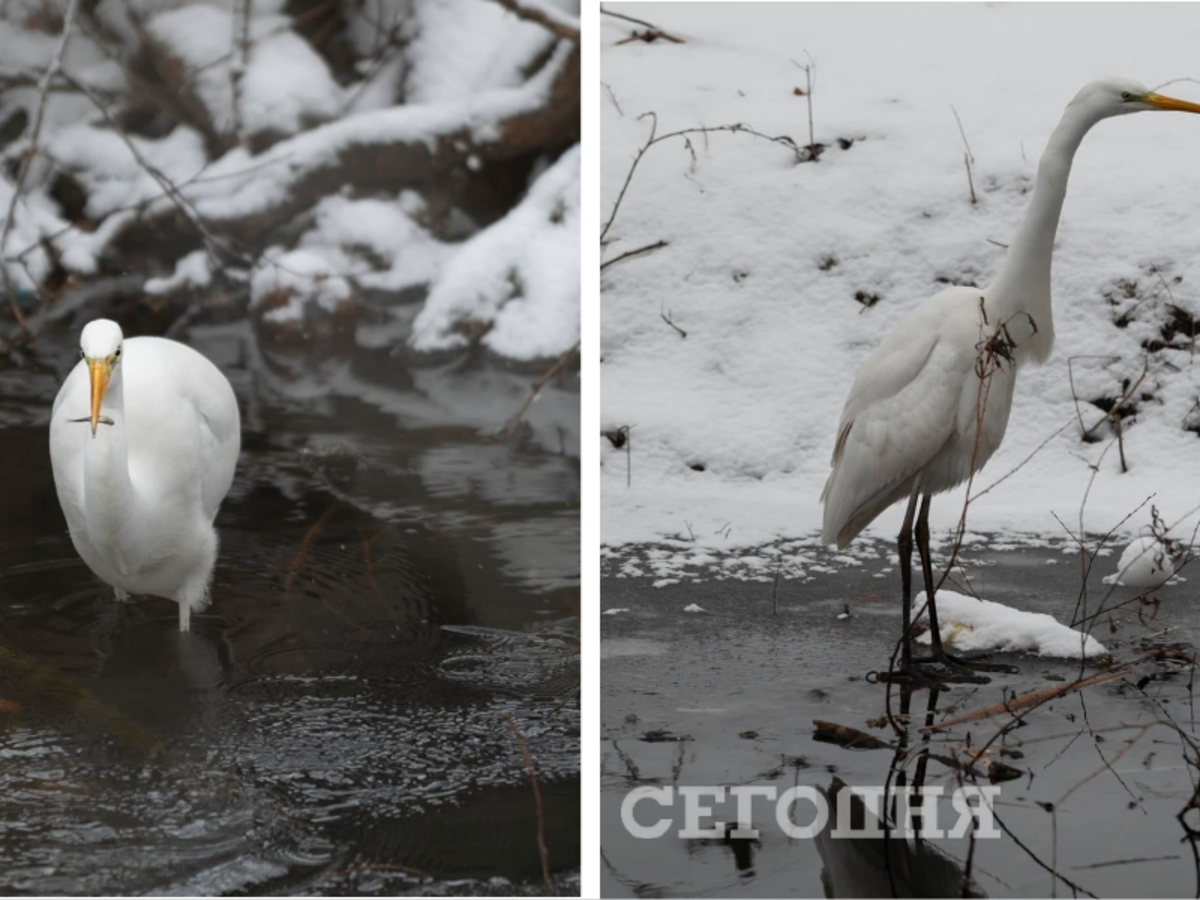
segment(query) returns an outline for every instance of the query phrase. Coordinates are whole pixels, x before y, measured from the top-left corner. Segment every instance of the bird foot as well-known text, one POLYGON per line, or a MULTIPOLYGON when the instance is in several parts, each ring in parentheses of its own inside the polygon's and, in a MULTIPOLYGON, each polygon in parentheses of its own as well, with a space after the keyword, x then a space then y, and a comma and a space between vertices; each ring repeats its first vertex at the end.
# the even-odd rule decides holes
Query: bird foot
POLYGON ((983 662, 981 658, 960 657, 947 653, 943 653, 944 660, 951 665, 958 668, 979 672, 991 672, 1007 674, 1019 674, 1020 670, 1017 666, 1009 664, 983 662))
POLYGON ((930 659, 914 660, 909 668, 886 672, 872 671, 867 674, 866 679, 869 683, 886 683, 914 689, 927 688, 934 689, 943 688, 949 684, 988 684, 992 679, 964 668, 958 668, 930 659))

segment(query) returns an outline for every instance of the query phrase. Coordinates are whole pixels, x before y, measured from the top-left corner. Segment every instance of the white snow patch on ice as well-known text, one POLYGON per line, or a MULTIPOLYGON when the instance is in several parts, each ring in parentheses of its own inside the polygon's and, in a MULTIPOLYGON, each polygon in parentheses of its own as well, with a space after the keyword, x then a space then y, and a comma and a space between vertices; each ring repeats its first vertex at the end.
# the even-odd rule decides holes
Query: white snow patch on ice
POLYGON ((1171 579, 1175 571, 1174 562, 1168 549, 1154 536, 1143 536, 1135 539, 1126 547, 1119 560, 1116 572, 1107 576, 1102 580, 1107 584, 1114 584, 1141 589, 1151 589, 1163 586, 1171 579))
MULTIPOLYGON (((938 616, 942 640, 948 646, 964 652, 976 651, 1024 652, 1046 657, 1074 659, 1103 657, 1109 653, 1098 641, 1060 623, 1050 615, 1019 610, 994 601, 982 600, 950 591, 936 592, 938 616)), ((923 590, 913 601, 913 609, 921 609, 926 602, 923 590)), ((931 644, 931 634, 927 630, 917 638, 922 643, 931 644)), ((923 612, 916 622, 928 624, 927 614, 923 612)))

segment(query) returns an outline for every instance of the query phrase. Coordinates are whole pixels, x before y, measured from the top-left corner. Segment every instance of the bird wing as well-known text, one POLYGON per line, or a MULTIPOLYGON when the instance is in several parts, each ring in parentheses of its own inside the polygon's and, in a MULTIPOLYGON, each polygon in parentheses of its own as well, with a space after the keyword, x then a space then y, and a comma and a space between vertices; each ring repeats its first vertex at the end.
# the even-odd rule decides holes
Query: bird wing
POLYGON ((125 340, 125 409, 128 432, 130 473, 134 483, 151 496, 194 492, 198 497, 199 511, 211 522, 232 482, 240 448, 240 420, 236 399, 230 384, 217 367, 201 353, 181 343, 155 337, 138 337, 125 340))
POLYGON ((843 411, 833 456, 833 470, 822 494, 824 505, 823 541, 844 546, 887 507, 909 494, 913 477, 931 462, 958 430, 959 410, 964 385, 973 371, 974 357, 963 352, 963 343, 924 316, 911 317, 900 325, 868 359, 859 372, 843 411))
POLYGON ((201 469, 201 497, 205 514, 210 518, 214 517, 232 482, 240 449, 240 417, 235 395, 227 380, 211 362, 201 356, 206 366, 197 365, 194 374, 188 385, 188 393, 196 411, 199 430, 201 469))

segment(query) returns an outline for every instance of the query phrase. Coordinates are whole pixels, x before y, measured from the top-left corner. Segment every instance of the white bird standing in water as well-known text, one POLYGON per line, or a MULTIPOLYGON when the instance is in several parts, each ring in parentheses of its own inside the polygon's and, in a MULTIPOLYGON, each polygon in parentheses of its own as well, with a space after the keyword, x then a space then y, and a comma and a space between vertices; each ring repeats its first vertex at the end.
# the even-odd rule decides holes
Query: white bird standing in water
POLYGON ((94 574, 113 587, 119 601, 131 594, 146 594, 173 599, 179 604, 179 631, 189 631, 190 614, 205 607, 219 543, 213 520, 231 485, 240 449, 240 418, 234 391, 220 370, 200 353, 178 342, 156 337, 124 338, 118 324, 103 319, 90 322, 81 334, 81 360, 69 374, 54 403, 50 428, 50 451, 57 492, 75 548, 94 574))
POLYGON ((942 646, 936 612, 929 547, 928 516, 931 496, 955 488, 986 463, 1002 441, 1008 421, 1017 368, 1043 362, 1049 357, 1054 339, 1050 280, 1053 245, 1073 157, 1088 129, 1105 118, 1143 111, 1170 110, 1200 113, 1200 105, 1163 96, 1125 78, 1108 78, 1087 84, 1068 105, 1041 158, 1030 206, 995 279, 986 288, 951 287, 922 302, 870 355, 858 373, 840 418, 832 461, 832 471, 821 497, 824 504, 823 541, 843 548, 885 509, 907 499, 907 507, 898 541, 902 580, 903 638, 899 681, 929 680, 912 672, 913 664, 933 664, 936 675, 946 680, 987 680, 964 673, 971 669, 1009 670, 951 658, 942 646), (932 657, 913 661, 911 650, 911 560, 915 516, 917 546, 922 565, 933 644, 932 657))

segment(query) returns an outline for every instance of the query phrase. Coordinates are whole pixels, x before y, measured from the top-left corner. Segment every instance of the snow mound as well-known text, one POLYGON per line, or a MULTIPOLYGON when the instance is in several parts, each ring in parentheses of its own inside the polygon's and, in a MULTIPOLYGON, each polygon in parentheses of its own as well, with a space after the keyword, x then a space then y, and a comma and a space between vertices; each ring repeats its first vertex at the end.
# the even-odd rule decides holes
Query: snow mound
POLYGON ((251 281, 251 307, 255 308, 274 298, 284 301, 266 312, 265 319, 278 322, 303 319, 305 300, 312 300, 322 309, 328 312, 335 312, 339 303, 351 297, 350 285, 323 256, 308 250, 282 252, 276 248, 266 254, 262 263, 256 268, 251 281))
POLYGON ((485 327, 484 344, 496 353, 513 358, 528 359, 561 355, 578 339, 580 325, 579 292, 580 250, 580 150, 578 145, 569 150, 536 180, 523 201, 500 221, 471 238, 445 267, 440 278, 433 284, 425 307, 414 322, 413 345, 419 350, 439 350, 467 345, 472 323, 485 327), (574 302, 562 303, 563 297, 574 297, 574 302))
POLYGON ((1127 546, 1120 559, 1115 573, 1105 577, 1103 581, 1107 584, 1115 584, 1142 589, 1158 588, 1168 582, 1175 573, 1174 563, 1168 550, 1158 539, 1152 536, 1144 536, 1136 539, 1127 546))
MULTIPOLYGON (((288 136, 299 132, 307 120, 324 120, 337 116, 344 96, 321 56, 300 36, 290 30, 291 21, 286 16, 256 16, 250 23, 251 52, 240 86, 241 113, 247 133, 255 134, 274 131, 288 136)), ((241 62, 231 51, 229 11, 211 5, 200 3, 162 12, 149 23, 148 31, 189 69, 194 90, 218 132, 230 131, 234 123, 234 82, 230 67, 241 62)))
MULTIPOLYGON (((1096 640, 1062 624, 1049 615, 1018 610, 1000 603, 978 599, 950 591, 941 591, 936 594, 942 641, 958 651, 989 651, 1033 653, 1038 656, 1074 659, 1083 658, 1094 659, 1108 655, 1106 648, 1096 640)), ((914 600, 914 609, 921 609, 925 602, 925 592, 921 592, 914 600)), ((931 636, 928 630, 918 638, 921 643, 931 644, 931 636)), ((917 622, 928 624, 927 615, 923 612, 917 622)))

